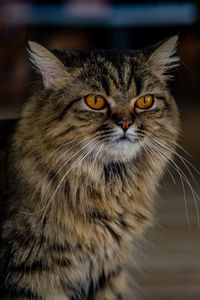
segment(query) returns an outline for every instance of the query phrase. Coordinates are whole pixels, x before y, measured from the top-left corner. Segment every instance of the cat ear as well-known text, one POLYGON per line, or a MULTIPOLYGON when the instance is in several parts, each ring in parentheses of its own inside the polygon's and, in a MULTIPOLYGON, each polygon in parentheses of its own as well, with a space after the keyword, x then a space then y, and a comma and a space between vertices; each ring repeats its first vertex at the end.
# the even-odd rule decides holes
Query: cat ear
POLYGON ((32 62, 36 69, 42 76, 44 86, 48 89, 58 89, 58 88, 62 83, 66 72, 65 67, 61 61, 47 49, 33 41, 29 41, 28 43, 30 48, 30 50, 28 50, 30 57, 31 62, 32 62))
POLYGON ((173 68, 174 68, 179 65, 178 63, 180 59, 175 54, 177 50, 177 46, 178 36, 174 36, 169 39, 156 48, 148 60, 148 63, 150 67, 151 67, 157 72, 161 75, 173 68))

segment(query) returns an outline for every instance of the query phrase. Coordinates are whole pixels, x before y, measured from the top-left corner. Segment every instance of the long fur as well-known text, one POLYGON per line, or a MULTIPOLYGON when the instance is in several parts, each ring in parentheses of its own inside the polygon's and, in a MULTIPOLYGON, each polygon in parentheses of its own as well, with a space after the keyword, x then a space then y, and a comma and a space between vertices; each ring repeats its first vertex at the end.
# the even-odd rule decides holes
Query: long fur
POLYGON ((161 67, 156 58, 161 59, 163 68, 172 61, 176 39, 150 53, 145 51, 126 51, 54 52, 54 55, 40 46, 37 59, 37 44, 34 44, 34 54, 32 58, 42 74, 43 84, 39 81, 31 98, 24 110, 11 141, 8 159, 6 183, 3 187, 5 204, 4 217, 2 222, 0 256, 0 299, 35 299, 48 300, 85 299, 108 300, 127 299, 127 291, 125 266, 131 262, 131 248, 135 241, 141 237, 146 227, 151 226, 155 194, 161 176, 174 148, 170 141, 176 141, 179 130, 179 115, 175 102, 168 89, 164 72, 155 72, 157 66, 161 67), (108 103, 107 107, 101 111, 95 111, 87 107, 83 97, 89 94, 99 94, 104 96, 108 103), (150 93, 154 98, 154 106, 148 110, 138 110, 134 105, 139 97, 150 93), (119 141, 123 129, 117 123, 128 118, 132 119, 132 124, 128 130, 130 141, 119 141), (155 137, 168 147, 163 156, 153 142, 155 137), (52 74, 49 70, 52 61, 55 72, 55 81, 52 85, 52 74), (166 52, 168 48, 171 60, 167 60, 166 52), (167 63, 163 66, 164 58, 167 63))

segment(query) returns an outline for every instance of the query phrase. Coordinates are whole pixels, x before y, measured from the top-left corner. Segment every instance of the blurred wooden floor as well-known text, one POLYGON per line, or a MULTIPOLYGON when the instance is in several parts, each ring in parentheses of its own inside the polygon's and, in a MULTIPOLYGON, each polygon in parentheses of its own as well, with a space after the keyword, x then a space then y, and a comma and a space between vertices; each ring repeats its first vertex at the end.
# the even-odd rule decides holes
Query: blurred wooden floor
MULTIPOLYGON (((183 193, 177 179, 177 185, 171 184, 166 184, 161 190, 158 201, 159 207, 155 218, 156 220, 154 228, 146 233, 147 241, 142 242, 137 252, 138 266, 132 273, 133 277, 139 285, 137 292, 139 300, 200 300, 200 230, 197 223, 197 215, 192 194, 188 190, 187 197, 188 208, 189 212, 190 226, 188 225, 185 210, 183 193)), ((200 200, 198 204, 200 208, 200 200)), ((132 295, 131 299, 135 299, 132 295)))

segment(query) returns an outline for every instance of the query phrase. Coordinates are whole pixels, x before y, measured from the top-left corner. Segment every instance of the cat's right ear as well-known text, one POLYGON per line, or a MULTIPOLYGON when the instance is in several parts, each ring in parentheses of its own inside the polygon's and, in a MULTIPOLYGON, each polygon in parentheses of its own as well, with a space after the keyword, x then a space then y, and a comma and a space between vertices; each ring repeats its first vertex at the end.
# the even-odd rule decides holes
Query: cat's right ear
POLYGON ((42 76, 44 87, 48 89, 52 89, 55 90, 59 88, 63 84, 65 75, 66 75, 66 71, 65 67, 61 61, 47 49, 33 41, 28 42, 30 50, 28 48, 29 56, 30 54, 30 59, 36 69, 42 76))

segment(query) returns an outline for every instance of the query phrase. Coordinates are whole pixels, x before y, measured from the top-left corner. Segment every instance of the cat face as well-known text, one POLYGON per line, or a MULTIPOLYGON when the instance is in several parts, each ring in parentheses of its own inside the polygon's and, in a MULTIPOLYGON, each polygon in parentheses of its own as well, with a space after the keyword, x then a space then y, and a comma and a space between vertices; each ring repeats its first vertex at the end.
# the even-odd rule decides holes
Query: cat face
POLYGON ((47 50, 35 43, 30 42, 31 54, 31 59, 42 75, 44 87, 42 97, 48 94, 49 98, 43 108, 43 114, 48 113, 54 117, 57 112, 57 118, 51 138, 59 140, 63 138, 63 142, 74 138, 87 148, 94 147, 91 153, 94 157, 101 147, 101 159, 107 160, 126 161, 136 157, 140 151, 148 151, 153 138, 169 139, 177 135, 178 117, 176 105, 167 88, 167 81, 169 77, 165 72, 176 65, 178 58, 173 56, 175 51, 177 37, 173 37, 163 44, 153 50, 145 51, 101 51, 79 52, 55 52, 55 56, 47 50))

